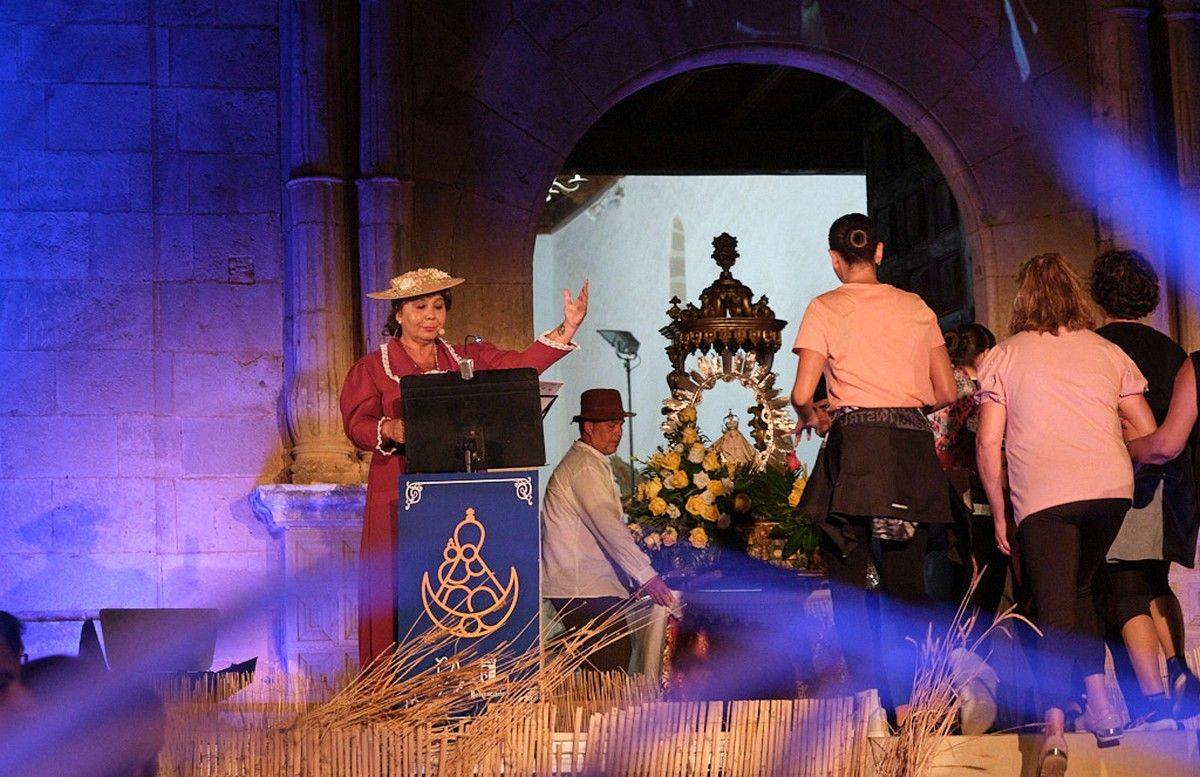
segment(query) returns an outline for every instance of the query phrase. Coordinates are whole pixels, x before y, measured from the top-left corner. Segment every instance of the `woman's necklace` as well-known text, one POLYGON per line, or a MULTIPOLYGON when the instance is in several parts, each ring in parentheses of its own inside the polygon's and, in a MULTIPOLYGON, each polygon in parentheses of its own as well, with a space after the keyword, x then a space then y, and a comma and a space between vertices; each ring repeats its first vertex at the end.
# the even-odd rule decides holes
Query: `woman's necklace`
POLYGON ((383 369, 388 378, 399 384, 401 378, 391 370, 391 361, 389 357, 389 341, 395 340, 419 372, 441 372, 440 365, 439 346, 444 347, 450 354, 452 364, 460 363, 462 359, 451 345, 439 337, 435 345, 434 364, 433 370, 424 370, 416 362, 397 338, 388 338, 381 343, 380 352, 383 369))
POLYGON ((433 357, 432 364, 419 362, 407 345, 400 339, 400 344, 406 355, 419 372, 426 373, 440 371, 440 363, 437 340, 433 344, 433 357))

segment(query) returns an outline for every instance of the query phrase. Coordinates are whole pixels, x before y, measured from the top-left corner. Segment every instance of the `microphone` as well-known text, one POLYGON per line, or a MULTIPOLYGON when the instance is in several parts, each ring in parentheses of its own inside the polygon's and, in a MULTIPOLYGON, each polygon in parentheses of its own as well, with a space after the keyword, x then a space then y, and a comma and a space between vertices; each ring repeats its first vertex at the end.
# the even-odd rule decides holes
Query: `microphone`
MULTIPOLYGON (((470 358, 462 358, 459 363, 460 375, 463 380, 471 380, 474 376, 474 360, 470 358)), ((469 344, 481 342, 482 338, 476 335, 467 335, 464 341, 464 347, 469 344)))

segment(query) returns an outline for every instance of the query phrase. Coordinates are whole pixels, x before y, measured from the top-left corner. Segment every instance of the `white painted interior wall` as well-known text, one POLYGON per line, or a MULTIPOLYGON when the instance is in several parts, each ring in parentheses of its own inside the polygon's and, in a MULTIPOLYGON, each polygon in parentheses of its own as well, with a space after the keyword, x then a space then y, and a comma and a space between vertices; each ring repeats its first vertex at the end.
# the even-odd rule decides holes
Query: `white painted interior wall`
MULTIPOLYGON (((595 207, 580 213, 551 235, 538 236, 534 253, 534 324, 538 333, 554 327, 561 320, 562 290, 569 287, 575 293, 586 277, 591 286, 589 315, 576 339, 583 349, 550 368, 545 377, 566 381, 561 397, 544 420, 548 466, 542 471, 542 484, 578 433, 570 418, 578 411, 580 391, 594 387, 614 387, 626 392, 626 373, 613 348, 596 333, 597 329, 628 330, 640 341, 639 363, 632 372, 632 425, 635 457, 645 459, 661 444, 661 407, 669 392, 665 379, 670 369, 664 348, 668 341, 657 331, 670 322, 666 314, 672 294, 671 255, 682 253, 686 289, 679 295, 683 302, 699 303, 699 295, 721 272, 712 259, 712 238, 726 231, 737 238, 740 257, 731 272, 758 295, 766 295, 775 314, 788 322, 782 334, 783 345, 774 363, 782 395, 790 391, 797 361, 790 349, 805 307, 813 297, 838 285, 827 255, 828 224, 844 213, 866 210, 865 179, 861 176, 635 176, 622 178, 595 207)), ((706 393, 699 412, 701 432, 714 439, 721 433, 723 416, 731 409, 741 418, 743 433, 747 433, 745 409, 754 403, 751 392, 737 384, 722 384, 706 393)), ((816 439, 802 443, 798 453, 810 466, 817 450, 816 439)), ((628 457, 628 437, 617 453, 628 457)))

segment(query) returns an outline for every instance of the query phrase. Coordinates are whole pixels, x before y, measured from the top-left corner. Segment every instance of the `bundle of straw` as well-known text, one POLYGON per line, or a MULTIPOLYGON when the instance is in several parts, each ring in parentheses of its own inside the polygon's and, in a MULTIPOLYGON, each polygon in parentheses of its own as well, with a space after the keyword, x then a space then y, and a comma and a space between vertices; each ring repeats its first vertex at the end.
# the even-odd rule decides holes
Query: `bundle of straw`
POLYGON ((963 701, 957 690, 978 677, 978 669, 964 672, 953 656, 960 651, 981 652, 994 631, 1017 621, 1039 631, 1030 621, 1016 612, 1015 605, 996 615, 990 625, 981 634, 974 635, 979 618, 978 611, 968 611, 968 603, 983 574, 981 569, 974 576, 963 599, 944 634, 935 636, 932 625, 928 627, 924 644, 919 646, 916 672, 911 696, 909 717, 894 737, 877 741, 882 751, 873 772, 879 777, 905 777, 927 773, 947 735, 951 734, 958 724, 963 701))

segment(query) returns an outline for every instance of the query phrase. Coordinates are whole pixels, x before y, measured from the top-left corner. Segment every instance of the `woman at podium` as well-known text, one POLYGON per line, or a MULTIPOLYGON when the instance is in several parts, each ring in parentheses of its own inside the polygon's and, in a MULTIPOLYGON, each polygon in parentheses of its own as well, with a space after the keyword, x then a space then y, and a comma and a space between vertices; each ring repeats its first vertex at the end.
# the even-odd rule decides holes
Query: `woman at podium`
POLYGON ((403 376, 461 370, 464 362, 473 363, 474 369, 534 368, 541 372, 571 351, 579 349, 572 339, 587 313, 588 287, 586 280, 577 298, 563 290, 563 322, 521 351, 507 351, 481 340, 454 347, 443 338, 446 319, 451 306, 451 288, 465 281, 436 268, 420 268, 393 278, 388 288, 366 295, 374 299, 391 300, 392 312, 384 331, 385 339, 379 348, 357 361, 346 376, 339 400, 346 435, 359 449, 373 453, 369 471, 360 556, 359 613, 359 650, 361 667, 386 651, 396 638, 394 557, 396 546, 395 526, 399 478, 405 471, 405 433, 399 382, 403 376))

